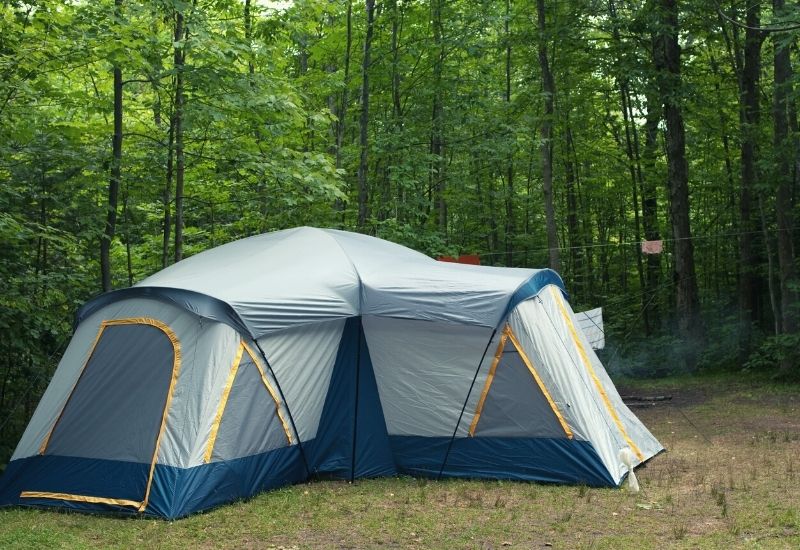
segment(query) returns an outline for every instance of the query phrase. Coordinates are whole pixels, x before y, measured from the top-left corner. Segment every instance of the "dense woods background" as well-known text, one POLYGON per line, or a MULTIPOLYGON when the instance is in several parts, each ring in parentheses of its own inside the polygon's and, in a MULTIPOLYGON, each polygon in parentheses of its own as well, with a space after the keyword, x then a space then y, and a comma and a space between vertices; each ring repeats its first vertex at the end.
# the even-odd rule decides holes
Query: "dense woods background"
POLYGON ((800 11, 794 2, 747 0, 303 0, 280 2, 219 0, 97 1, 2 0, 0 14, 0 464, 7 459, 69 339, 73 310, 96 293, 129 285, 183 257, 244 236, 304 224, 357 230, 405 244, 431 255, 478 253, 483 264, 556 268, 565 278, 575 309, 604 306, 607 325, 606 361, 612 371, 641 376, 714 368, 774 370, 781 376, 797 376, 799 347, 795 248, 798 172, 797 38, 800 33, 800 11), (644 255, 639 242, 663 239, 664 253, 644 255))

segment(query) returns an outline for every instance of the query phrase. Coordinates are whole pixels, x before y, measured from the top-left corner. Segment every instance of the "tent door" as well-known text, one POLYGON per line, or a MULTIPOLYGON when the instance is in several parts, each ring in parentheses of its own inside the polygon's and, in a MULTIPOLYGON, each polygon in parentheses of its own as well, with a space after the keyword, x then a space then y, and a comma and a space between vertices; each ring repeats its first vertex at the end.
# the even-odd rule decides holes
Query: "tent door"
POLYGON ((76 466, 57 478, 41 483, 53 485, 21 492, 21 498, 50 499, 128 507, 143 511, 147 506, 160 442, 180 365, 180 343, 169 327, 157 320, 145 318, 108 320, 102 323, 86 363, 50 432, 41 445, 39 454, 69 460, 76 466))
POLYGON ((257 355, 250 346, 243 341, 239 346, 226 382, 207 445, 204 463, 229 460, 258 454, 293 444, 294 438, 283 411, 280 399, 257 355))
POLYGON ((506 325, 502 335, 469 430, 469 435, 475 437, 535 437, 572 438, 573 434, 535 367, 522 348, 510 327, 506 325))

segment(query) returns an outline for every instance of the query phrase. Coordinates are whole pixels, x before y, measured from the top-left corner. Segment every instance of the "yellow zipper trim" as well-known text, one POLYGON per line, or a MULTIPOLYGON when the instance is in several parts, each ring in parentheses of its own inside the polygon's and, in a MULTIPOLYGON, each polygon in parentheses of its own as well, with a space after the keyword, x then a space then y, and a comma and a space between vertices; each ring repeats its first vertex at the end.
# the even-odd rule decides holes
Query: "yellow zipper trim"
POLYGON ((37 498, 61 500, 99 504, 107 504, 121 506, 133 507, 138 509, 142 504, 142 502, 129 500, 99 497, 61 493, 49 492, 27 491, 20 492, 20 498, 37 498))
POLYGON ((559 291, 552 285, 550 289, 571 334, 573 340, 578 350, 580 356, 589 374, 609 413, 626 442, 640 460, 643 461, 644 457, 642 453, 629 436, 623 424, 611 402, 589 359, 585 349, 581 343, 574 325, 571 320, 567 311, 563 304, 559 291))
POLYGON ((225 410, 232 386, 239 368, 244 351, 244 343, 242 342, 238 347, 235 357, 225 384, 222 395, 211 430, 204 458, 204 462, 208 463, 211 458, 223 414, 225 410))
POLYGON ((158 320, 152 319, 135 318, 116 321, 110 321, 109 324, 147 324, 158 328, 164 332, 170 340, 173 345, 174 354, 173 369, 166 402, 163 410, 161 424, 157 438, 148 476, 145 495, 138 509, 139 513, 146 509, 149 500, 156 463, 162 437, 165 430, 168 415, 181 367, 181 349, 180 344, 176 336, 170 327, 158 320))
POLYGON ((260 363, 256 355, 247 343, 243 342, 244 349, 245 349, 260 373, 262 382, 275 403, 276 413, 283 427, 289 445, 293 445, 293 438, 288 424, 281 409, 281 402, 277 394, 273 389, 266 377, 265 372, 260 363))
POLYGON ((495 373, 500 361, 508 336, 504 331, 501 337, 482 392, 472 421, 469 430, 469 436, 473 437, 483 409, 487 395, 494 378, 495 373))
POLYGON ((533 377, 546 399, 550 407, 556 416, 568 439, 572 439, 574 436, 572 432, 553 399, 533 365, 514 334, 510 326, 506 324, 506 331, 512 343, 517 350, 530 373, 533 377))

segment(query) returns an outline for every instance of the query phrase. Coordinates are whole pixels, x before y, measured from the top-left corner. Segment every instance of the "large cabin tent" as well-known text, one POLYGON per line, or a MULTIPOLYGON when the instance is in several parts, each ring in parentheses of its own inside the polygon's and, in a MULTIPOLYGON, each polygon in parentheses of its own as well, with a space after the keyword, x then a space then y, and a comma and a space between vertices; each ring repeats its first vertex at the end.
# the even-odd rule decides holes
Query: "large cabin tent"
POLYGON ((173 519, 265 490, 318 477, 347 479, 404 474, 434 477, 496 478, 618 487, 629 471, 619 454, 628 448, 636 466, 663 450, 661 445, 626 407, 576 321, 558 274, 549 270, 486 267, 439 262, 407 248, 369 236, 334 230, 302 227, 245 238, 190 257, 151 276, 133 287, 100 295, 80 309, 72 339, 0 482, 0 505, 54 506, 81 510, 127 512, 173 519))

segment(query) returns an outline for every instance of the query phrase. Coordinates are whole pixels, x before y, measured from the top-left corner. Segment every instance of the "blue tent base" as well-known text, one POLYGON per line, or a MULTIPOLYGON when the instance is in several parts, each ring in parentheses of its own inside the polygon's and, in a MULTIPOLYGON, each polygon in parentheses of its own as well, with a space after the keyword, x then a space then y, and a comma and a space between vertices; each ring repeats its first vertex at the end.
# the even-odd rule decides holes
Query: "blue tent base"
POLYGON ((569 484, 582 484, 599 487, 616 487, 617 483, 612 479, 590 442, 560 438, 522 438, 476 437, 458 438, 454 440, 444 468, 442 466, 451 437, 390 436, 390 441, 399 472, 409 475, 438 478, 443 477, 478 479, 501 479, 569 484))
MULTIPOLYGON (((248 498, 265 491, 306 480, 305 469, 297 446, 292 446, 249 457, 186 468, 156 465, 148 504, 142 515, 174 519, 234 501, 248 498)), ((140 501, 143 496, 149 465, 115 461, 56 456, 35 456, 10 462, 0 482, 0 506, 17 505, 39 507, 54 507, 79 511, 139 515, 135 507, 46 498, 20 498, 20 492, 27 491, 70 494, 140 501), (132 485, 127 492, 109 492, 109 480, 144 480, 132 485)))
POLYGON ((355 479, 369 477, 382 477, 396 475, 397 471, 391 453, 385 420, 367 344, 364 336, 361 317, 347 319, 334 365, 330 385, 321 416, 316 439, 303 445, 309 460, 311 473, 315 478, 328 479, 355 479))
MULTIPOLYGON (((234 501, 249 498, 264 491, 308 480, 297 445, 245 458, 208 464, 186 469, 156 465, 148 506, 142 515, 174 519, 234 501)), ((587 442, 563 439, 458 438, 454 442, 441 476, 451 478, 500 479, 613 487, 617 485, 605 469, 591 445, 587 442)), ((0 506, 17 505, 37 507, 55 507, 87 512, 138 515, 138 511, 132 507, 44 498, 20 498, 21 491, 37 491, 78 494, 121 499, 140 500, 142 483, 130 483, 125 492, 109 493, 109 480, 120 480, 119 484, 144 478, 149 465, 114 461, 55 456, 36 456, 10 462, 0 485, 0 506)), ((390 436, 389 440, 398 473, 424 477, 438 478, 450 438, 436 437, 390 436)), ((374 471, 365 468, 359 478, 376 477, 374 471)), ((329 476, 311 474, 315 478, 329 476)))

